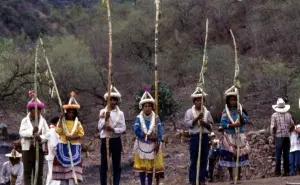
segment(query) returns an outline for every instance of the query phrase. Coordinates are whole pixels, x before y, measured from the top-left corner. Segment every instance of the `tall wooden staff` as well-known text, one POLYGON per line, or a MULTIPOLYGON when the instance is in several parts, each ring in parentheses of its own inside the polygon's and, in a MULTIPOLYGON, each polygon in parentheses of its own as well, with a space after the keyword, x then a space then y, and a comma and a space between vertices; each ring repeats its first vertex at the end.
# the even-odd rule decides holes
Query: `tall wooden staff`
MULTIPOLYGON (((37 100, 37 78, 38 74, 37 70, 38 66, 38 56, 39 44, 39 40, 37 40, 35 54, 34 77, 34 92, 35 110, 35 125, 36 127, 40 126, 38 124, 37 100)), ((37 141, 35 141, 36 152, 35 167, 34 181, 34 185, 38 184, 37 183, 39 167, 39 142, 37 141)), ((44 169, 39 169, 42 170, 44 169)), ((39 131, 38 132, 39 134, 39 131)))
MULTIPOLYGON (((239 94, 239 89, 241 88, 240 81, 240 74, 238 58, 237 53, 237 48, 235 38, 233 33, 231 29, 230 30, 230 31, 233 41, 235 52, 235 71, 234 82, 234 86, 236 90, 237 94, 237 108, 238 110, 240 105, 239 94)), ((238 143, 237 145, 237 149, 236 164, 235 175, 234 184, 237 184, 239 171, 239 166, 238 168, 240 153, 240 148, 238 143)), ((239 139, 240 135, 240 127, 238 127, 234 129, 236 133, 237 139, 239 139)), ((238 116, 237 121, 240 122, 240 116, 238 116)))
MULTIPOLYGON (((111 83, 112 65, 112 26, 111 19, 110 4, 110 0, 106 0, 108 21, 109 35, 109 57, 108 76, 108 82, 107 87, 108 91, 107 104, 107 112, 110 112, 111 107, 110 103, 111 87, 111 83)), ((111 164, 110 166, 110 157, 109 138, 109 132, 110 131, 106 130, 106 148, 108 171, 107 169, 108 184, 111 185, 112 185, 111 164)), ((106 129, 108 128, 109 124, 109 119, 106 118, 106 129)))
MULTIPOLYGON (((203 88, 204 90, 204 76, 207 70, 208 59, 207 54, 207 47, 208 29, 208 18, 206 21, 206 29, 205 40, 203 56, 203 63, 200 74, 199 80, 197 85, 199 89, 200 89, 202 94, 201 103, 201 112, 203 115, 204 111, 204 96, 205 94, 203 88)), ((200 168, 201 154, 202 136, 203 128, 204 127, 200 126, 198 151, 197 166, 196 183, 196 185, 199 185, 199 178, 200 168)), ((200 122, 199 120, 198 123, 200 125, 200 122)))
MULTIPOLYGON (((56 93, 58 99, 59 105, 62 109, 62 102, 60 96, 53 73, 45 50, 42 39, 40 37, 39 39, 40 43, 43 50, 44 55, 48 69, 49 73, 53 83, 54 89, 56 93)), ((73 159, 70 143, 71 142, 67 141, 68 152, 70 157, 71 166, 73 178, 75 182, 75 184, 78 184, 76 173, 74 168, 73 159)), ((65 134, 68 135, 69 133, 65 124, 65 117, 63 117, 62 123, 63 129, 65 134)))
MULTIPOLYGON (((154 74, 155 86, 155 125, 157 137, 157 141, 158 139, 158 115, 159 111, 158 100, 158 29, 161 17, 160 7, 161 3, 161 0, 155 0, 156 10, 155 30, 155 70, 154 74)), ((156 175, 156 157, 157 157, 156 155, 154 159, 153 172, 153 183, 156 175)))

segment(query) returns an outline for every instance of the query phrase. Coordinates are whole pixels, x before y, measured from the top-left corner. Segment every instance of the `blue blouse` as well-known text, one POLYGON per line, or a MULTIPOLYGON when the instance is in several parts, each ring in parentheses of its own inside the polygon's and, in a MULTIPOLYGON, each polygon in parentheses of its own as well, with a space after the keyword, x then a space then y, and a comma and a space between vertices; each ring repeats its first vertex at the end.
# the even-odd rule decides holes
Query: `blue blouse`
MULTIPOLYGON (((228 115, 226 111, 226 109, 224 109, 222 113, 221 121, 221 125, 224 130, 224 132, 231 134, 235 134, 235 128, 232 127, 228 128, 228 124, 234 124, 230 122, 228 115)), ((231 117, 232 117, 233 121, 237 120, 238 116, 237 110, 236 108, 232 108, 230 109, 229 109, 231 117)), ((239 128, 240 128, 240 133, 243 133, 244 131, 244 125, 248 123, 248 117, 244 114, 246 113, 242 112, 242 115, 244 119, 244 121, 239 128)))
MULTIPOLYGON (((142 137, 143 135, 142 127, 141 124, 140 119, 140 115, 138 115, 135 121, 134 128, 134 132, 137 138, 141 141, 142 141, 146 142, 145 140, 146 139, 142 137)), ((161 141, 162 139, 162 124, 160 119, 158 116, 158 140, 161 141)), ((145 118, 145 122, 147 129, 149 129, 151 121, 151 118, 147 118, 145 115, 144 120, 145 118)), ((156 130, 152 131, 152 135, 154 135, 155 131, 156 130)), ((147 139, 147 142, 148 142, 151 140, 149 139, 147 139)))

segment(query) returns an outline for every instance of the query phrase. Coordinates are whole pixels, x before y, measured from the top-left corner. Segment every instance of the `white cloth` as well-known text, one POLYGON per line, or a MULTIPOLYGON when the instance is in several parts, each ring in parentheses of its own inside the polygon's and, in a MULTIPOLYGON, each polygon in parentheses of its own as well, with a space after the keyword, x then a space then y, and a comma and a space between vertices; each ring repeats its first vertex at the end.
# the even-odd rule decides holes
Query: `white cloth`
POLYGON ((45 159, 48 160, 54 160, 54 158, 56 153, 55 149, 56 151, 56 146, 58 142, 59 135, 57 134, 55 130, 55 126, 52 126, 51 124, 48 136, 48 140, 47 144, 48 148, 48 155, 45 156, 45 159))
POLYGON ((6 183, 11 180, 10 179, 11 173, 17 176, 16 183, 15 185, 22 185, 23 173, 24 168, 23 167, 23 163, 21 161, 13 166, 11 165, 10 161, 8 161, 3 164, 0 175, 0 183, 6 183))
MULTIPOLYGON (((134 144, 134 148, 133 151, 137 154, 139 155, 140 159, 154 160, 152 159, 154 159, 156 155, 155 148, 155 143, 153 142, 144 142, 137 139, 136 139, 134 144)), ((159 150, 160 151, 161 151, 162 143, 160 143, 159 150)))
POLYGON ((56 154, 56 146, 58 142, 59 135, 57 134, 55 130, 55 126, 54 125, 50 125, 50 129, 49 134, 47 145, 48 147, 48 155, 44 157, 48 162, 48 170, 46 182, 46 185, 60 185, 60 181, 54 180, 52 180, 52 176, 53 162, 54 159, 56 154))
MULTIPOLYGON (((123 132, 125 132, 126 128, 124 113, 120 110, 119 115, 120 117, 118 122, 114 128, 114 132, 111 132, 109 136, 111 137, 109 138, 115 138, 120 137, 123 132)), ((100 116, 103 115, 104 115, 104 117, 99 119, 98 126, 98 128, 100 132, 100 138, 106 138, 105 123, 105 115, 106 109, 102 109, 100 112, 100 116)), ((113 126, 116 119, 117 113, 116 109, 112 110, 111 110, 110 114, 109 125, 112 126, 113 126)))
POLYGON ((48 170, 46 182, 46 185, 60 185, 60 181, 54 180, 52 180, 52 176, 53 164, 53 160, 48 160, 48 170))
MULTIPOLYGON (((22 120, 19 132, 21 138, 21 142, 22 150, 24 151, 28 151, 30 147, 32 140, 27 138, 33 137, 32 133, 33 131, 34 126, 31 122, 29 114, 22 120)), ((49 129, 46 121, 40 114, 39 125, 39 133, 41 133, 40 138, 41 136, 41 142, 44 143, 48 140, 46 139, 49 138, 49 129)), ((43 144, 43 150, 45 150, 45 144, 43 144)))
MULTIPOLYGON (((291 132, 290 141, 291 146, 290 147, 290 152, 300 151, 300 140, 298 137, 299 134, 295 132, 297 131, 292 131, 294 132, 291 132)), ((295 128, 295 129, 300 128, 300 125, 297 125, 295 128)))
MULTIPOLYGON (((200 129, 200 128, 197 124, 193 126, 193 124, 192 123, 195 118, 194 114, 193 113, 193 109, 191 108, 192 109, 188 109, 186 112, 184 120, 185 125, 189 128, 189 133, 192 134, 198 134, 200 129)), ((213 121, 212 117, 210 113, 207 109, 205 109, 203 119, 204 122, 211 125, 211 126, 213 125, 213 121)), ((204 133, 209 133, 211 132, 204 127, 203 132, 204 133)), ((197 117, 199 115, 200 111, 197 113, 197 117)))

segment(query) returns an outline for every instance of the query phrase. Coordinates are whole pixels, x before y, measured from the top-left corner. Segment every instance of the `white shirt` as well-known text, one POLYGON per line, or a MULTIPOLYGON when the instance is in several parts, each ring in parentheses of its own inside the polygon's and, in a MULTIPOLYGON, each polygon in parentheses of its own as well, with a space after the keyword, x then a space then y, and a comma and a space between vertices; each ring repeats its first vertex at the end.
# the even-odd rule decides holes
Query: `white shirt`
MULTIPOLYGON (((19 132, 21 138, 21 142, 22 150, 24 151, 28 151, 30 147, 32 140, 33 139, 28 139, 34 136, 32 134, 34 126, 31 122, 29 114, 22 120, 19 132)), ((38 128, 39 126, 39 133, 41 133, 40 138, 41 136, 41 142, 44 143, 46 142, 48 137, 49 137, 49 129, 46 120, 40 115, 39 123, 38 128)), ((43 143, 43 150, 44 148, 45 147, 43 143)))
MULTIPOLYGON (((187 126, 189 129, 189 133, 192 134, 198 134, 200 129, 200 127, 196 124, 195 123, 194 127, 192 123, 195 118, 192 108, 190 110, 189 108, 186 112, 184 120, 185 126, 187 126)), ((203 117, 203 121, 211 126, 212 126, 213 122, 213 120, 209 111, 207 110, 206 110, 203 117)), ((211 132, 204 127, 202 133, 209 133, 211 132)), ((200 112, 198 112, 197 115, 198 116, 200 112)))
POLYGON ((10 179, 11 173, 12 173, 17 176, 16 183, 15 185, 22 185, 23 173, 24 168, 23 167, 23 163, 21 161, 13 166, 11 165, 10 161, 8 161, 3 164, 2 169, 0 175, 0 183, 6 183, 11 180, 10 179))
MULTIPOLYGON (((300 139, 298 139, 298 135, 300 134, 296 133, 296 131, 292 131, 294 132, 291 132, 290 141, 291 146, 290 147, 290 152, 300 151, 300 139)), ((296 125, 295 129, 300 128, 300 125, 296 125)))
MULTIPOLYGON (((115 138, 120 137, 122 133, 126 131, 126 127, 124 114, 120 109, 119 115, 120 117, 118 122, 114 128, 114 132, 110 132, 110 135, 109 133, 110 138, 115 138)), ((100 112, 100 116, 104 115, 103 117, 99 119, 98 126, 98 128, 100 132, 100 138, 106 138, 105 123, 105 117, 106 109, 102 109, 100 112)), ((114 125, 117 115, 117 112, 115 108, 114 110, 111 110, 110 114, 109 125, 112 126, 114 125)))
POLYGON ((54 125, 50 125, 49 137, 48 140, 47 144, 48 148, 48 155, 45 156, 45 159, 48 160, 54 160, 54 158, 56 154, 56 148, 58 141, 59 136, 56 132, 55 130, 55 126, 54 125))

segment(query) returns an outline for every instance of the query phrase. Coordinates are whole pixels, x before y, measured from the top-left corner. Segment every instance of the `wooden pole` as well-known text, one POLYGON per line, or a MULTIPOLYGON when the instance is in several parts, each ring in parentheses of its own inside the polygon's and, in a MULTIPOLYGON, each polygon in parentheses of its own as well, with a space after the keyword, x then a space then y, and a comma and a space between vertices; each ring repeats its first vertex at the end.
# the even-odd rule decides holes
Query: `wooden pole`
MULTIPOLYGON (((108 91, 107 104, 107 112, 110 112, 111 107, 110 103, 111 87, 111 83, 112 65, 112 26, 111 17, 110 4, 110 0, 106 0, 108 21, 109 35, 109 57, 108 76, 108 82, 107 87, 108 91)), ((106 132, 106 144, 107 162, 108 168, 107 172, 108 182, 109 185, 112 185, 112 177, 110 160, 109 135, 109 133, 107 129, 106 132)), ((106 128, 108 128, 109 124, 109 119, 106 119, 106 128)))
MULTIPOLYGON (((40 38, 41 47, 42 47, 44 55, 49 72, 51 78, 53 82, 54 88, 56 92, 59 104, 59 105, 62 109, 62 102, 60 96, 55 79, 53 75, 53 73, 47 56, 46 53, 43 43, 42 39, 40 38)), ((70 143, 68 140, 67 144, 68 148, 68 152, 70 157, 71 166, 73 178, 75 182, 75 184, 78 184, 78 182, 76 174, 74 167, 73 159, 71 149, 70 143)), ((65 124, 65 117, 63 117, 62 123, 63 129, 65 134, 68 135, 68 133, 69 133, 65 124)))
MULTIPOLYGON (((206 21, 206 29, 205 40, 203 56, 203 63, 202 67, 198 84, 198 87, 202 89, 201 108, 201 112, 203 115, 204 111, 204 74, 205 74, 208 60, 207 57, 207 47, 208 29, 208 18, 206 21)), ((199 138, 198 152, 197 165, 196 183, 196 185, 200 185, 199 184, 200 168, 201 154, 202 139, 203 127, 201 126, 200 125, 199 138)), ((199 125, 199 120, 198 123, 199 125)))
MULTIPOLYGON (((158 102, 159 104, 158 98, 159 100, 158 93, 158 54, 158 30, 161 17, 160 7, 161 3, 161 0, 155 0, 156 10, 155 30, 155 69, 154 75, 155 87, 155 126, 156 130, 157 140, 158 142, 158 119, 159 109, 158 102)), ((156 166, 157 154, 156 154, 154 159, 153 172, 153 182, 154 182, 156 175, 156 166)), ((159 177, 157 177, 157 182, 155 183, 158 183, 159 179, 159 177)))
MULTIPOLYGON (((231 29, 230 28, 230 32, 233 40, 235 55, 235 72, 234 83, 235 89, 237 92, 237 108, 238 110, 240 105, 239 96, 240 83, 239 78, 239 66, 237 54, 237 50, 236 41, 233 33, 231 29)), ((239 161, 240 149, 239 144, 237 144, 237 148, 236 163, 235 173, 234 184, 237 184, 239 171, 239 165, 238 167, 239 161)), ((240 131, 240 127, 236 127, 235 130, 237 138, 235 139, 239 139, 240 135, 239 137, 240 131)), ((240 116, 238 116, 238 122, 240 122, 240 116)), ((238 143, 237 141, 236 143, 238 143)))
MULTIPOLYGON (((37 73, 38 63, 38 56, 39 44, 39 40, 37 40, 36 45, 35 56, 34 79, 34 92, 35 110, 35 127, 38 127, 38 116, 37 99, 37 79, 38 71, 37 73)), ((36 185, 37 185, 38 174, 39 168, 39 142, 37 141, 35 141, 36 156, 35 163, 35 167, 34 180, 33 184, 36 185)), ((39 133, 39 132, 40 131, 36 132, 39 133)), ((39 169, 42 170, 44 169, 39 169)))

